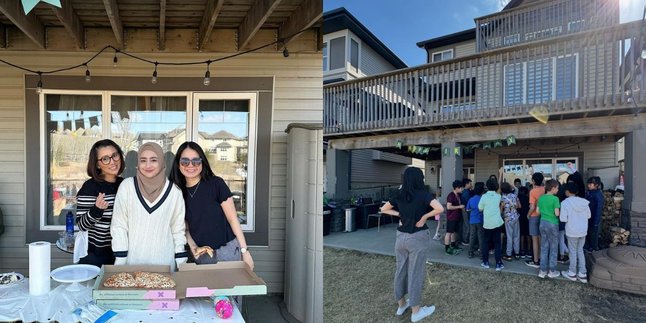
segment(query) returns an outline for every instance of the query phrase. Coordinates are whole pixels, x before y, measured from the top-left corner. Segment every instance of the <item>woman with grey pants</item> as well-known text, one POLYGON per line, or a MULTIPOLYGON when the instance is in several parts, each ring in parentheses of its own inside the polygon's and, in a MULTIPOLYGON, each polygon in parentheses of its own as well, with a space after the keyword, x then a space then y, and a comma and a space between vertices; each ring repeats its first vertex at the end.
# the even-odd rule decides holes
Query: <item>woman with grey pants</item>
POLYGON ((400 224, 398 228, 395 247, 396 261, 397 265, 394 282, 395 297, 399 306, 395 315, 402 315, 408 307, 412 308, 411 322, 417 322, 432 314, 436 306, 420 306, 422 289, 426 272, 425 264, 429 257, 431 240, 426 221, 430 218, 442 213, 444 209, 440 203, 425 189, 423 175, 420 169, 413 167, 409 167, 404 171, 403 183, 396 198, 389 201, 379 210, 383 213, 400 217, 400 224), (403 297, 408 294, 408 301, 403 297), (433 209, 429 212, 429 207, 433 209))

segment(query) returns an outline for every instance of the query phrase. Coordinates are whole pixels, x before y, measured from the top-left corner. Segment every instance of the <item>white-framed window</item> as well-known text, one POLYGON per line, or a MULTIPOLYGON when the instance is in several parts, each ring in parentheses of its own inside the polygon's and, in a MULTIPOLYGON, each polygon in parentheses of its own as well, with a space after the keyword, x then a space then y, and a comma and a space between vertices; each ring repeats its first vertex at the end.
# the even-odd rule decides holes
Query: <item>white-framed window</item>
POLYGON ((508 106, 520 104, 538 104, 550 101, 572 99, 578 97, 578 53, 555 57, 550 57, 542 59, 519 63, 508 64, 504 66, 504 84, 503 94, 505 105, 508 106))
MULTIPOLYGON (((252 201, 255 189, 255 152, 257 123, 256 116, 257 93, 140 92, 116 91, 86 91, 44 89, 39 96, 40 128, 40 176, 45 179, 40 184, 40 231, 64 231, 66 212, 76 213, 76 194, 87 178, 86 169, 88 152, 96 141, 106 138, 114 140, 123 149, 125 166, 123 178, 136 175, 136 152, 141 144, 148 142, 156 142, 165 150, 168 172, 178 146, 187 140, 195 141, 205 148, 213 146, 207 134, 227 132, 231 142, 248 153, 235 156, 229 154, 224 157, 236 158, 234 163, 229 162, 228 167, 233 169, 222 170, 214 153, 207 149, 207 155, 212 167, 217 175, 224 178, 230 188, 252 198, 242 201, 252 201)), ((236 204, 243 231, 254 231, 253 205, 236 204)))
POLYGON ((226 155, 222 155, 221 157, 220 155, 220 161, 227 161, 228 159, 226 155))
POLYGON ((323 67, 323 71, 327 71, 329 68, 329 64, 328 43, 326 42, 323 43, 322 52, 322 57, 323 61, 322 65, 323 67))
POLYGON ((345 68, 346 56, 345 58, 346 52, 346 39, 345 35, 340 37, 334 38, 329 41, 329 70, 332 70, 345 68))
POLYGON ((531 178, 532 174, 539 172, 543 174, 546 181, 552 179, 557 179, 561 184, 565 183, 569 174, 580 168, 578 157, 567 157, 523 158, 512 158, 503 160, 503 182, 513 183, 516 178, 521 179, 521 186, 531 182, 531 178))
POLYGON ((359 72, 359 43, 355 39, 351 37, 350 40, 350 60, 349 60, 351 67, 353 67, 355 72, 359 72))
POLYGON ((219 148, 220 152, 227 152, 228 148, 219 148))
POLYGON ((448 60, 453 58, 453 49, 450 49, 442 51, 434 52, 431 57, 432 57, 432 61, 430 62, 438 62, 448 60))

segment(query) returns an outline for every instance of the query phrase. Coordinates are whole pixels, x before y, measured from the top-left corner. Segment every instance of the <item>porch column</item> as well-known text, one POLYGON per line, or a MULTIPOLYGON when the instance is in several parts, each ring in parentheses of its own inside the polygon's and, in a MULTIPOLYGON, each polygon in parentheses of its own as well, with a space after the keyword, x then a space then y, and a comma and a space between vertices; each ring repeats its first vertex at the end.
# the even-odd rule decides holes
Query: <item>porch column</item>
POLYGON ((439 180, 439 167, 440 165, 438 160, 430 161, 426 160, 425 163, 425 184, 429 186, 434 194, 439 194, 438 186, 439 180))
POLYGON ((627 134, 625 138, 625 181, 624 214, 629 214, 630 232, 630 244, 635 246, 646 247, 646 171, 641 163, 646 159, 646 129, 640 129, 627 134))
POLYGON ((349 198, 350 176, 350 151, 333 149, 328 149, 327 153, 326 168, 327 181, 326 196, 337 200, 349 198))
POLYGON ((446 197, 452 190, 452 182, 457 179, 462 180, 463 178, 463 160, 462 156, 463 154, 461 144, 454 142, 443 142, 441 146, 441 165, 442 169, 441 180, 441 191, 440 202, 444 204, 446 203, 446 197), (456 153, 456 147, 458 150, 456 153))

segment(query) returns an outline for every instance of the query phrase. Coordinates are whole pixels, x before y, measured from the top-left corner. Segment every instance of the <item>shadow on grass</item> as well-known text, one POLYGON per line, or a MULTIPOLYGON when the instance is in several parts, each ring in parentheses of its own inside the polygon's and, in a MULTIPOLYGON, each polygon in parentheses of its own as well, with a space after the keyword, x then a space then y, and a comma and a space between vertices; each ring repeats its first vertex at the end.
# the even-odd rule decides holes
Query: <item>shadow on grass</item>
MULTIPOLYGON (((562 280, 541 279, 537 277, 501 272, 477 270, 440 264, 426 265, 427 275, 422 297, 424 305, 431 304, 436 305, 436 313, 423 321, 456 322, 642 322, 646 314, 646 297, 599 289, 587 284, 575 283, 562 280)), ((410 322, 410 310, 400 317, 395 316, 396 306, 393 294, 393 280, 396 260, 392 257, 328 248, 324 248, 324 322, 410 322)))

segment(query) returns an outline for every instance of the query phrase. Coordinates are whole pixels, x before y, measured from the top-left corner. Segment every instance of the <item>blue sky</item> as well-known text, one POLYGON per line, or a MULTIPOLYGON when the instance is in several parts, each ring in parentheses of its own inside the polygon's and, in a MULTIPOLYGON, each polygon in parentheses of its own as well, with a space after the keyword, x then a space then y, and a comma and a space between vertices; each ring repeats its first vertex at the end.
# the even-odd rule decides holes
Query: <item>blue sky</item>
MULTIPOLYGON (((414 66, 426 63, 426 54, 424 50, 416 46, 417 42, 445 35, 475 27, 474 18, 496 12, 505 6, 508 0, 402 0, 324 0, 324 12, 344 6, 350 12, 409 66, 414 66)), ((646 0, 620 0, 621 21, 624 22, 641 19, 646 0)))

